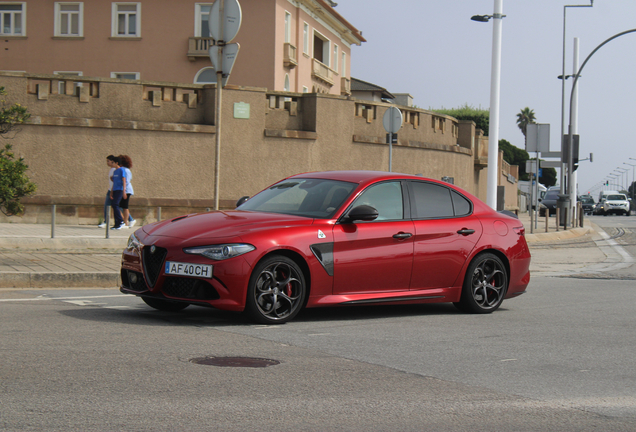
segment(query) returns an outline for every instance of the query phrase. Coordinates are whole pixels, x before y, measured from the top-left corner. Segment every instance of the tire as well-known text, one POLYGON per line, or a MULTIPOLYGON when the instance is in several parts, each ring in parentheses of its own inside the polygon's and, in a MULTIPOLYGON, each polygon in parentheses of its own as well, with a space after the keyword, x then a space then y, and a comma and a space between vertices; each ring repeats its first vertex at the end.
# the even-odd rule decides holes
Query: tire
POLYGON ((491 253, 482 253, 474 258, 467 270, 463 284, 460 301, 453 304, 460 310, 467 313, 480 314, 484 314, 491 313, 499 308, 506 294, 508 286, 508 277, 506 269, 500 258, 491 253))
POLYGON ((245 312, 254 322, 268 324, 282 324, 294 318, 300 311, 304 305, 307 294, 307 287, 302 270, 292 259, 280 255, 274 255, 260 262, 255 268, 250 278, 247 295, 245 312))
POLYGON ((181 311, 190 305, 187 303, 167 300, 154 298, 150 297, 142 297, 142 300, 149 306, 160 311, 173 312, 181 311))

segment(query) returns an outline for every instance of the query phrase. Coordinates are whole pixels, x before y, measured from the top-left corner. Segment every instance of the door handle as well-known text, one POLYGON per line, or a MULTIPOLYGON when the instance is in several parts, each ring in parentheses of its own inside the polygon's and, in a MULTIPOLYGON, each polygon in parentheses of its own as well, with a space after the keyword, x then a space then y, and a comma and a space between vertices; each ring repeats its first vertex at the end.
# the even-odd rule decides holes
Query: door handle
POLYGON ((474 231, 476 230, 464 228, 459 230, 458 229, 457 233, 462 235, 465 236, 470 235, 476 232, 474 231))
POLYGON ((401 232, 396 234, 395 235, 394 233, 393 238, 398 239, 407 239, 413 236, 412 235, 411 233, 405 233, 401 232))

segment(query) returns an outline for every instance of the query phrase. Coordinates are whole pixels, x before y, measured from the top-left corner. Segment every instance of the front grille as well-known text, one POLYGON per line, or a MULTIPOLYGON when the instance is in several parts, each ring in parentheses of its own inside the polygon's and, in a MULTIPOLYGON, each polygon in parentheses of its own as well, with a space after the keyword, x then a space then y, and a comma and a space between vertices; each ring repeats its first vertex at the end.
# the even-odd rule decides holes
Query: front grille
POLYGON ((155 247, 154 253, 151 252, 152 246, 143 248, 143 264, 149 285, 152 287, 156 284, 157 279, 163 268, 164 260, 167 254, 167 249, 158 247, 155 247))
POLYGON ((166 277, 162 289, 163 293, 167 296, 178 298, 201 300, 215 300, 220 298, 220 297, 216 290, 207 282, 199 279, 182 277, 166 277))

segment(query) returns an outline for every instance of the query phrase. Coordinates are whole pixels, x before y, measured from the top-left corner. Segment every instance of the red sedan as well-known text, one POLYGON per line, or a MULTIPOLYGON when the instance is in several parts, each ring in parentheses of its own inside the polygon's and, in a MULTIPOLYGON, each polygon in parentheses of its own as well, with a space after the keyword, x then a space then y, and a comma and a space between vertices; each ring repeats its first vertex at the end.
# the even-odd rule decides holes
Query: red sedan
POLYGON ((451 302, 460 310, 471 313, 491 313, 506 299, 523 294, 529 282, 530 256, 522 223, 512 215, 494 211, 477 198, 454 185, 417 176, 367 171, 342 171, 301 174, 289 177, 269 187, 248 200, 241 200, 236 210, 187 215, 143 226, 131 236, 122 257, 121 292, 139 296, 152 308, 170 311, 181 310, 190 304, 207 305, 220 309, 245 312, 257 323, 284 323, 295 317, 303 307, 451 302))

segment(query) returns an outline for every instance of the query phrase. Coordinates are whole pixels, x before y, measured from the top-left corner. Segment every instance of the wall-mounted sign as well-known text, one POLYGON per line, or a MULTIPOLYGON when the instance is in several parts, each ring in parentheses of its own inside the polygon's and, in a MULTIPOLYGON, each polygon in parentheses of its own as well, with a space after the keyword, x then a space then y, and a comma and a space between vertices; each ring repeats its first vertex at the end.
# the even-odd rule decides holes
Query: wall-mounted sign
POLYGON ((239 102, 238 103, 234 103, 234 118, 241 119, 249 119, 250 117, 250 103, 239 102))

